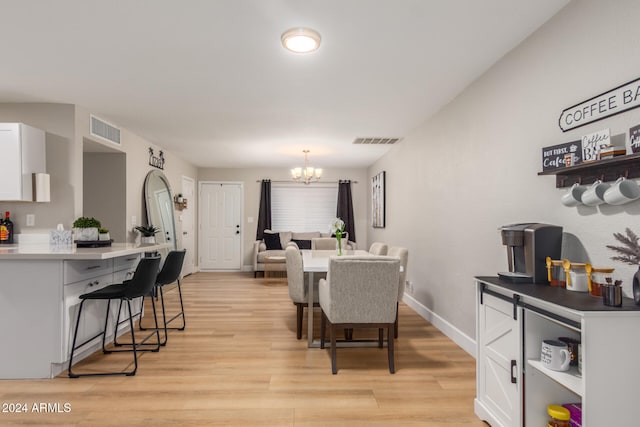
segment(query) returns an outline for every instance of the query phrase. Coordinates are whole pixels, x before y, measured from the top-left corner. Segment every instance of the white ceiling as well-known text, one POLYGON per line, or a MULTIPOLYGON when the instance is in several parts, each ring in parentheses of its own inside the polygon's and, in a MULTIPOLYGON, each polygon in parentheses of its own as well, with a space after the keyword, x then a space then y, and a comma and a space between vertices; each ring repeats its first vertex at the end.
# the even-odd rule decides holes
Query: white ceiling
POLYGON ((202 167, 296 166, 303 162, 302 149, 310 149, 310 164, 319 167, 367 167, 387 151, 389 146, 352 145, 356 137, 403 137, 460 93, 469 84, 567 4, 569 0, 100 0, 0 0, 3 19, 0 29, 2 61, 0 67, 0 102, 48 102, 76 104, 202 167), (320 49, 313 54, 297 55, 285 51, 279 42, 282 31, 299 26, 313 27, 323 35, 320 49))

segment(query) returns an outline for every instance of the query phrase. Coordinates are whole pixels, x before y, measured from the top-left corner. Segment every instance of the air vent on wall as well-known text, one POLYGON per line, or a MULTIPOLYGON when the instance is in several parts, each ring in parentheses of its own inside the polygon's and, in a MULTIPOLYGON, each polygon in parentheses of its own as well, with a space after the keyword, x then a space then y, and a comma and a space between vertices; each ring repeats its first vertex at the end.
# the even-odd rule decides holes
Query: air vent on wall
POLYGON ((370 144, 377 145, 394 144, 400 140, 400 138, 384 138, 375 137, 371 138, 356 138, 353 142, 353 144, 370 144))
POLYGON ((91 136, 97 136, 119 145, 121 144, 120 139, 120 129, 92 115, 91 114, 90 131, 91 136))

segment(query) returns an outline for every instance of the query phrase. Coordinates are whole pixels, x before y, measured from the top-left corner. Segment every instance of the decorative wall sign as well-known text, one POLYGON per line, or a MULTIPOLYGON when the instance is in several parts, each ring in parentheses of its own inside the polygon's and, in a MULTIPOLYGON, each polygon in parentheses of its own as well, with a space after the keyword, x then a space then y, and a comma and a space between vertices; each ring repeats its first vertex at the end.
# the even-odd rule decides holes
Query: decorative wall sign
POLYGON ((609 128, 589 134, 582 137, 582 142, 583 162, 595 161, 599 159, 600 148, 610 145, 611 141, 609 128))
POLYGON ((383 171, 372 178, 372 219, 373 228, 385 228, 385 171, 383 171))
POLYGON ((153 148, 149 147, 149 165, 157 168, 163 170, 164 168, 164 164, 165 160, 164 157, 163 152, 164 151, 160 150, 158 156, 156 156, 155 157, 153 148))
POLYGON ((582 145, 580 140, 570 142, 542 148, 542 157, 543 171, 551 170, 565 167, 565 158, 570 158, 572 166, 582 162, 582 145))
POLYGON ((629 135, 630 145, 633 153, 637 153, 640 152, 640 125, 639 125, 632 127, 629 131, 629 135))
POLYGON ((559 126, 563 132, 585 125, 589 123, 609 117, 640 106, 640 78, 638 78, 573 106, 563 110, 559 118, 559 126))

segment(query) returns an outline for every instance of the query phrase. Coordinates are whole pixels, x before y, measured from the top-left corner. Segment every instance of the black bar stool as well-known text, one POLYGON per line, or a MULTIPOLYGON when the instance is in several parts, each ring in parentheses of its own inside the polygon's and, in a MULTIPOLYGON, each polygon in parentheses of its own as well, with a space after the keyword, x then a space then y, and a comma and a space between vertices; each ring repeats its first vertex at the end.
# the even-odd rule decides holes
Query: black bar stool
MULTIPOLYGON (((186 321, 184 312, 183 299, 181 291, 181 286, 180 277, 186 252, 184 249, 169 252, 164 262, 162 269, 158 274, 155 285, 155 289, 159 290, 161 302, 163 319, 164 339, 160 344, 164 346, 167 342, 168 337, 167 330, 184 330, 186 326, 186 321), (163 287, 177 281, 178 292, 180 305, 180 311, 167 321, 163 292, 163 287), (182 325, 177 327, 168 327, 167 325, 180 317, 182 318, 182 325)), ((142 327, 142 316, 139 319, 139 328, 143 330, 151 329, 142 327)), ((153 304, 153 295, 150 296, 153 304)), ((155 314, 155 305, 153 308, 155 314)))
MULTIPOLYGON (((72 379, 84 376, 123 375, 130 376, 135 375, 138 366, 137 359, 137 354, 143 342, 136 344, 133 319, 134 315, 131 310, 131 300, 148 295, 153 288, 157 278, 160 261, 160 257, 141 258, 135 272, 133 278, 120 284, 114 284, 90 293, 80 295, 81 302, 78 313, 70 356, 68 374, 72 379), (105 354, 113 352, 129 351, 133 353, 134 368, 130 371, 122 371, 78 374, 72 371, 74 352, 102 335, 102 349, 105 354), (128 319, 131 332, 132 342, 130 343, 131 349, 123 350, 107 350, 105 344, 107 327, 109 319, 111 300, 126 301, 129 315, 128 319), (96 335, 77 345, 76 344, 79 325, 84 304, 88 300, 107 300, 107 305, 104 330, 96 335)), ((119 316, 115 319, 114 336, 117 332, 119 316)), ((160 339, 156 321, 156 333, 159 349, 160 339)))

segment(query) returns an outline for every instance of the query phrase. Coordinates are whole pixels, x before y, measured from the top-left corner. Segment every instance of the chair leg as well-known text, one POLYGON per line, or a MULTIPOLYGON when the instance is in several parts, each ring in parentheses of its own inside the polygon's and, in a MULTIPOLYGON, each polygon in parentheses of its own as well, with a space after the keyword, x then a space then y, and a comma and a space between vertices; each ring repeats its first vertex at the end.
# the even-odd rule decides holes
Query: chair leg
MULTIPOLYGON (((158 321, 156 311, 155 302, 153 297, 150 297, 151 301, 155 328, 147 328, 153 331, 144 338, 136 345, 135 343, 131 342, 122 343, 117 341, 117 327, 125 321, 119 322, 122 304, 122 299, 120 302, 118 313, 115 321, 114 332, 114 346, 120 347, 124 346, 131 347, 138 347, 136 351, 147 351, 158 352, 162 343, 160 338, 158 321), (156 342, 147 343, 146 341, 150 339, 154 334, 156 337, 156 342), (145 346, 154 346, 151 348, 139 348, 144 345, 145 346)), ((116 352, 133 351, 130 349, 125 349, 121 350, 107 350, 108 353, 116 352)), ((135 315, 130 311, 129 315, 131 324, 135 315)), ((130 300, 127 298, 127 304, 130 308, 130 300)), ((131 333, 133 338, 134 331, 131 327, 131 333)), ((166 335, 165 337, 165 344, 166 342, 166 335)))
MULTIPOLYGON (((180 279, 177 279, 177 286, 179 298, 180 306, 180 311, 170 319, 166 321, 167 325, 178 318, 178 317, 182 317, 182 326, 174 327, 166 327, 166 329, 171 330, 184 330, 186 326, 186 322, 184 310, 183 299, 181 289, 181 283, 180 279)), ((160 290, 161 300, 163 295, 162 291, 163 287, 159 286, 160 290)), ((163 313, 164 316, 164 301, 162 301, 163 313)))
POLYGON ((384 330, 383 328, 379 328, 378 331, 378 346, 379 348, 383 348, 384 330))
POLYGON ((320 348, 323 349, 325 348, 325 344, 326 324, 326 317, 324 311, 321 310, 321 315, 320 336, 320 348))
POLYGON ((330 323, 330 329, 331 351, 332 374, 337 374, 336 350, 336 329, 334 325, 330 323))
MULTIPOLYGON (((105 349, 106 334, 110 310, 110 300, 107 300, 107 310, 105 316, 105 327, 102 332, 84 341, 83 343, 76 345, 77 341, 77 337, 81 315, 84 303, 87 300, 82 300, 78 310, 78 314, 70 356, 68 374, 70 378, 76 378, 88 376, 100 376, 121 375, 130 376, 135 375, 137 368, 137 356, 134 331, 133 315, 131 308, 130 301, 127 299, 127 303, 129 314, 129 322, 132 333, 134 367, 132 371, 101 372, 95 373, 86 373, 80 374, 73 372, 72 368, 73 364, 73 355, 76 350, 82 347, 96 338, 102 335, 102 342, 103 352, 107 354, 113 352, 105 349)), ((118 320, 116 317, 114 328, 114 332, 117 330, 118 320)))
POLYGON ((300 303, 296 303, 296 312, 297 310, 296 319, 296 336, 299 341, 302 337, 302 333, 303 311, 303 305, 300 303))
POLYGON ((394 349, 394 336, 392 335, 393 331, 393 324, 390 324, 388 328, 387 339, 389 366, 390 373, 394 374, 395 372, 394 349))
POLYGON ((398 334, 398 323, 399 307, 399 303, 397 303, 396 312, 396 317, 394 325, 394 337, 397 339, 399 335, 398 334))

